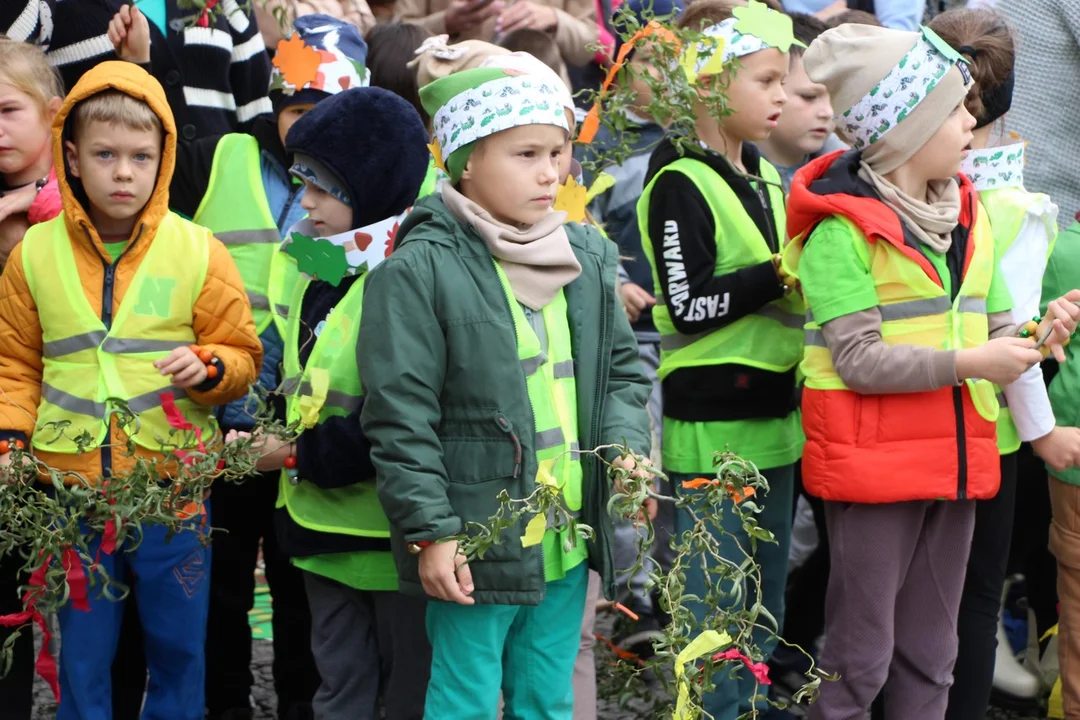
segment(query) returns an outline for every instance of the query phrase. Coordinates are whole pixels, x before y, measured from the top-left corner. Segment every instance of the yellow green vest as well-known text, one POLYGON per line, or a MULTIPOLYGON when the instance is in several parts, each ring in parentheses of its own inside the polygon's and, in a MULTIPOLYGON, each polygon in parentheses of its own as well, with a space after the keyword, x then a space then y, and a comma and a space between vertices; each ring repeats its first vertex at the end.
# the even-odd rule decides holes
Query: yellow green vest
MULTIPOLYGON (((1041 202, 1041 196, 1027 192, 1021 187, 1006 187, 1008 188, 982 190, 979 194, 982 205, 986 212, 993 232, 996 262, 1000 263, 1015 241, 1031 207, 1037 202, 1041 202)), ((1017 451, 1022 443, 1007 404, 1006 398, 1000 387, 995 386, 1000 407, 997 431, 998 448, 1002 454, 1009 454, 1017 451)), ((1051 239, 1048 249, 1048 256, 1052 252, 1057 233, 1056 220, 1050 234, 1051 239)))
MULTIPOLYGON (((738 364, 775 372, 786 372, 798 363, 802 353, 802 330, 804 307, 801 298, 791 293, 724 327, 692 335, 681 334, 675 327, 664 299, 665 295, 657 273, 653 242, 649 236, 649 208, 652 189, 659 177, 668 172, 679 172, 691 180, 708 203, 713 216, 718 254, 713 276, 729 274, 739 269, 769 261, 773 254, 765 238, 747 213, 732 188, 703 162, 688 157, 673 162, 660 171, 645 190, 637 206, 643 249, 651 265, 657 303, 651 314, 661 337, 661 362, 658 374, 661 380, 678 368, 726 364, 738 364)), ((768 191, 773 213, 771 220, 782 242, 786 224, 781 180, 773 165, 761 160, 761 175, 769 182, 768 191)), ((670 239, 672 252, 679 253, 678 239, 676 235, 670 239)))
POLYGON ((257 332, 261 335, 273 321, 277 324, 279 332, 284 332, 284 318, 288 315, 287 300, 298 275, 295 260, 279 251, 281 239, 276 220, 267 201, 261 175, 259 146, 254 137, 244 134, 228 134, 221 138, 216 147, 208 187, 192 221, 210 229, 229 251, 239 270, 251 305, 257 332))
MULTIPOLYGON (((866 267, 870 268, 879 301, 878 309, 882 317, 881 333, 883 341, 890 345, 913 345, 947 350, 979 347, 988 341, 987 301, 995 260, 989 225, 984 213, 979 213, 974 233, 977 238, 974 255, 955 300, 951 300, 943 288, 931 279, 923 268, 890 243, 886 241, 855 243, 855 247, 866 267)), ((801 366, 807 388, 822 390, 844 390, 848 389, 836 371, 820 328, 810 311, 806 314, 804 359, 801 366)), ((994 386, 985 380, 967 379, 973 401, 980 415, 991 422, 996 421, 999 409, 994 386)), ((784 265, 796 272, 803 245, 801 241, 793 241, 784 252, 784 265)), ((861 237, 863 233, 849 220, 838 215, 824 221, 842 223, 851 234, 861 237)))
POLYGON ((138 430, 131 437, 141 447, 160 453, 163 442, 184 447, 195 446, 193 434, 179 434, 170 427, 161 406, 161 393, 173 393, 179 409, 194 426, 208 433, 213 429, 211 409, 191 401, 152 365, 176 349, 197 342, 192 327, 194 307, 204 285, 210 252, 206 230, 168 212, 134 275, 108 329, 85 296, 63 215, 29 229, 23 241, 23 268, 42 328, 42 391, 37 420, 39 429, 51 423, 69 423, 63 433, 44 430, 34 434, 33 447, 53 453, 78 453, 75 438, 85 432, 93 441, 84 449, 95 450, 107 437, 116 398, 138 415, 138 430))
MULTIPOLYGON (((576 514, 581 511, 583 478, 578 433, 577 398, 571 337, 567 315, 567 303, 562 289, 541 311, 546 342, 542 341, 517 300, 503 270, 496 264, 496 268, 513 317, 519 359, 526 378, 526 384, 534 421, 536 454, 538 471, 536 481, 561 487, 567 509, 576 514)), ((575 541, 569 550, 565 546, 567 539, 573 540, 567 531, 556 532, 549 528, 542 539, 546 581, 558 580, 587 557, 587 545, 581 541, 575 541)))
MULTIPOLYGON (((301 321, 299 317, 304 295, 311 281, 302 276, 294 289, 291 305, 297 310, 287 318, 284 355, 284 380, 280 389, 286 396, 287 423, 299 422, 308 429, 333 416, 345 416, 359 408, 362 402, 362 389, 357 361, 359 331, 365 276, 356 281, 330 314, 312 348, 307 363, 301 368, 299 354, 301 321)), ((315 531, 373 538, 390 538, 389 522, 378 500, 374 482, 360 482, 336 489, 323 489, 299 477, 290 480, 283 470, 280 477, 279 507, 286 507, 293 520, 302 527, 315 531)))

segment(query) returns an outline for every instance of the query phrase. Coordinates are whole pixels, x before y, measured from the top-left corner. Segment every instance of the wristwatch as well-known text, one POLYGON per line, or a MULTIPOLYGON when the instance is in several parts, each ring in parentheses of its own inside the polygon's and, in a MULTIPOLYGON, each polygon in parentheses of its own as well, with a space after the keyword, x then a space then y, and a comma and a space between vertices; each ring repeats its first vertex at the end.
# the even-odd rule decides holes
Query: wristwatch
POLYGON ((421 553, 425 549, 435 543, 431 541, 415 541, 407 544, 407 548, 410 554, 417 555, 421 553))

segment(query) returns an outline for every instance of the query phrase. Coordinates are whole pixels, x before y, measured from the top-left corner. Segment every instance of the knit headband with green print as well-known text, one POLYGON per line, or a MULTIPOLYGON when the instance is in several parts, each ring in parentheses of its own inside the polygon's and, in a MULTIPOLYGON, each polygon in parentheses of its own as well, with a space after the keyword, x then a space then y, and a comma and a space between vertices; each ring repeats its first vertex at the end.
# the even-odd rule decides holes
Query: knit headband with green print
POLYGON ((542 76, 524 74, 508 68, 477 68, 456 73, 427 85, 419 91, 424 109, 431 115, 434 139, 431 148, 437 166, 442 167, 449 176, 452 183, 458 182, 477 141, 502 131, 526 125, 551 125, 569 132, 570 128, 558 87, 542 76))
POLYGON ((955 64, 962 74, 965 86, 970 84, 971 78, 965 59, 928 27, 924 26, 915 44, 886 76, 860 100, 836 118, 838 126, 855 150, 861 150, 879 141, 902 121, 931 93, 955 64))

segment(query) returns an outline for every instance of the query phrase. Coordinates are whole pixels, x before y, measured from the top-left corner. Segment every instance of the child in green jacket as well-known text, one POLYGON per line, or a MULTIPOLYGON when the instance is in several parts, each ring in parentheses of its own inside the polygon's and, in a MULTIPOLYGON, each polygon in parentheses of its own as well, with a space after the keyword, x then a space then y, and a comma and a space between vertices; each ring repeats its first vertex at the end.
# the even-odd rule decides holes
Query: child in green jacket
POLYGON ((613 593, 608 477, 599 458, 579 452, 610 443, 625 443, 641 454, 648 452, 647 382, 640 370, 633 334, 615 296, 617 249, 588 227, 564 223, 564 214, 551 211, 570 123, 554 88, 543 77, 497 68, 477 68, 441 79, 421 89, 421 99, 434 120, 433 154, 450 176, 438 193, 419 202, 399 231, 393 254, 368 277, 360 336, 360 366, 366 398, 360 421, 372 447, 379 496, 389 519, 402 592, 430 595, 426 625, 434 654, 425 718, 495 718, 501 689, 507 717, 570 718, 573 704, 571 678, 585 603, 588 564, 602 574, 609 598, 613 593), (499 493, 525 499, 539 483, 556 484, 566 507, 596 530, 588 544, 549 522, 542 538, 525 533, 525 517, 480 559, 462 556, 453 540, 471 523, 484 523, 500 509, 499 493))

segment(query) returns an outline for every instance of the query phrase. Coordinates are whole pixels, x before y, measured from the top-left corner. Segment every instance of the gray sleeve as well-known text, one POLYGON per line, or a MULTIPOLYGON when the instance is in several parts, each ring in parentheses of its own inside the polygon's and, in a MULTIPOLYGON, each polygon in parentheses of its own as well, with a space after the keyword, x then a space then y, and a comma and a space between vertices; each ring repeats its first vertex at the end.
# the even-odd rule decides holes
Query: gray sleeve
POLYGON ((870 394, 921 392, 936 390, 942 387, 958 385, 955 351, 908 345, 887 345, 881 338, 881 316, 878 309, 874 308, 835 318, 822 326, 823 337, 830 351, 835 369, 847 387, 859 393, 870 394))

